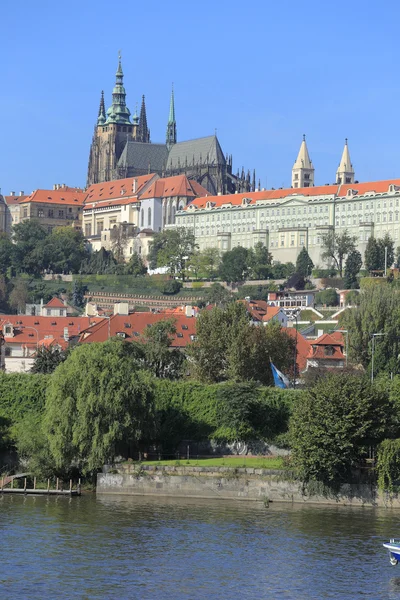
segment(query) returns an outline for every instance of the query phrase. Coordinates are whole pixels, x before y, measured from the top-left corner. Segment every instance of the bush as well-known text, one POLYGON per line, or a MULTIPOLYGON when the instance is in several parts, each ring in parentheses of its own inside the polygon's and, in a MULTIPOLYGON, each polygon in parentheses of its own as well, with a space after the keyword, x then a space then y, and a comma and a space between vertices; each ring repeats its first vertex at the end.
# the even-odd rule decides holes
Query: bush
POLYGON ((173 279, 175 280, 170 280, 163 282, 162 286, 161 287, 161 291, 163 294, 170 295, 176 294, 180 291, 182 287, 182 283, 180 281, 173 279))
POLYGON ((335 289, 330 288, 317 293, 315 297, 315 301, 316 305, 334 306, 338 306, 338 295, 335 289))
POLYGON ((332 268, 328 269, 323 269, 316 267, 318 268, 313 269, 312 273, 312 277, 315 278, 331 278, 336 276, 337 275, 337 271, 336 270, 332 268))

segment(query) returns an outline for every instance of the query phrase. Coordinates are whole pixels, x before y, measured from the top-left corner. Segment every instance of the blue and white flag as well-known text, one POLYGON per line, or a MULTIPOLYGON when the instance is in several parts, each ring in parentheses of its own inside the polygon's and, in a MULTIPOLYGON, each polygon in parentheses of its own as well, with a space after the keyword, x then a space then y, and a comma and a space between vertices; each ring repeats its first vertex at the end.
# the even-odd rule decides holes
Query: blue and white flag
POLYGON ((289 388, 290 383, 288 378, 280 371, 277 369, 271 361, 271 367, 275 385, 276 387, 285 388, 289 388))

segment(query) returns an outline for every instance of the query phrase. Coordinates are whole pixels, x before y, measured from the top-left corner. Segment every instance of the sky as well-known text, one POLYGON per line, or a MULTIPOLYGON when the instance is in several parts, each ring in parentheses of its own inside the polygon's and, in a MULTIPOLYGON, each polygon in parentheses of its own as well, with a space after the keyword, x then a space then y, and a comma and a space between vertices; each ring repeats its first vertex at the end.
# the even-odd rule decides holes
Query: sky
POLYGON ((110 104, 120 49, 128 104, 132 114, 145 93, 147 113, 152 142, 165 142, 171 84, 174 83, 178 141, 217 133, 224 153, 233 154, 233 170, 255 168, 262 187, 290 187, 292 168, 304 133, 315 169, 315 185, 333 183, 346 136, 357 180, 364 181, 400 177, 400 96, 398 24, 400 17, 400 3, 384 0, 378 3, 355 0, 318 1, 224 0, 158 0, 113 2, 101 0, 19 0, 2 0, 0 22, 0 189, 3 194, 51 187, 56 183, 85 187, 90 144, 97 116, 101 89, 105 92, 106 109, 110 104))

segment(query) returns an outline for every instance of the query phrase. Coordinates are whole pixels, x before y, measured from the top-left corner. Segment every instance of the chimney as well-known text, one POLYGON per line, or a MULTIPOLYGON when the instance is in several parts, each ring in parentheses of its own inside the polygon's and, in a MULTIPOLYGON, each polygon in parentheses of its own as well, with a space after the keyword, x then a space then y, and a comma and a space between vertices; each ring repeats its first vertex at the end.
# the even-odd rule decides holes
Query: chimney
POLYGON ((57 188, 57 184, 54 184, 53 186, 53 190, 56 190, 57 188))
POLYGON ((193 315, 193 310, 192 306, 187 305, 186 307, 185 305, 185 316, 188 317, 192 317, 193 315))
POLYGON ((66 187, 65 183, 62 184, 62 189, 65 189, 66 187))
POLYGON ((24 191, 20 191, 19 196, 21 196, 19 197, 24 196, 24 191))
POLYGON ((136 193, 137 189, 137 180, 135 177, 133 180, 133 193, 136 193))
POLYGON ((68 327, 65 327, 64 330, 64 334, 63 336, 65 341, 68 342, 69 340, 69 332, 68 327))
POLYGON ((114 315, 123 315, 127 316, 129 313, 129 306, 127 302, 119 302, 114 304, 114 315))
POLYGON ((11 191, 10 194, 11 196, 15 196, 15 191, 11 191))

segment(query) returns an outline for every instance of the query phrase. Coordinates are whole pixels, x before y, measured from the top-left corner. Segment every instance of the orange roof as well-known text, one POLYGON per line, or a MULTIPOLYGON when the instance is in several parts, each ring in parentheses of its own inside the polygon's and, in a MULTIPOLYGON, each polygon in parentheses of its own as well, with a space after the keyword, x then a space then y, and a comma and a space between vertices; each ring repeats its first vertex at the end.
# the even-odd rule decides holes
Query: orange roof
POLYGON ((262 318, 263 322, 267 322, 273 318, 278 315, 281 309, 280 307, 276 307, 268 306, 266 313, 262 318))
POLYGON ((200 197, 193 201, 190 205, 199 208, 205 208, 207 202, 210 202, 214 208, 218 208, 225 204, 230 204, 234 206, 240 206, 244 198, 250 199, 249 205, 253 205, 260 201, 265 200, 272 201, 280 199, 288 199, 295 196, 329 196, 345 197, 349 189, 357 191, 357 195, 362 195, 368 192, 385 193, 389 191, 389 186, 393 185, 400 188, 400 179, 389 180, 341 185, 337 184, 311 187, 301 188, 291 188, 272 190, 268 190, 219 196, 211 196, 207 195, 200 197))
POLYGON ((296 362, 298 366, 300 371, 302 371, 306 368, 307 364, 307 357, 311 349, 311 344, 300 332, 296 332, 296 328, 293 327, 289 328, 284 328, 284 331, 289 335, 297 340, 296 347, 296 362))
POLYGON ((160 321, 169 319, 173 320, 176 328, 176 332, 172 337, 171 347, 184 347, 192 342, 191 336, 196 334, 196 319, 193 317, 188 317, 168 311, 156 313, 142 313, 138 312, 127 315, 113 315, 110 319, 103 320, 80 335, 80 343, 100 342, 104 342, 110 337, 114 337, 121 333, 127 341, 143 341, 143 333, 147 327, 160 321))
POLYGON ((208 193, 207 190, 195 181, 189 179, 184 175, 175 176, 159 179, 154 182, 145 190, 140 195, 140 199, 151 198, 156 198, 173 197, 173 196, 194 198, 202 195, 203 196, 208 193))
POLYGON ((18 204, 23 201, 29 196, 25 195, 19 196, 13 195, 9 195, 11 196, 4 196, 5 201, 7 205, 14 205, 18 204))
POLYGON ((385 193, 389 192, 389 186, 394 185, 395 187, 399 187, 400 192, 400 179, 392 179, 390 180, 376 181, 372 182, 360 183, 341 185, 338 194, 338 196, 342 197, 347 195, 348 190, 353 190, 357 192, 357 196, 360 196, 368 192, 385 193))
POLYGON ((344 342, 342 332, 336 331, 329 334, 326 333, 322 335, 314 341, 313 340, 313 345, 325 346, 326 345, 340 346, 344 346, 344 342))
POLYGON ((86 193, 78 188, 66 188, 68 187, 55 190, 47 190, 39 189, 34 191, 31 195, 26 197, 21 203, 31 202, 68 205, 76 205, 80 206, 84 204, 86 193))
POLYGON ((45 306, 45 307, 56 308, 64 308, 66 307, 62 300, 57 297, 53 297, 45 306))
POLYGON ((54 343, 58 343, 63 348, 65 344, 64 337, 64 329, 67 328, 69 338, 78 336, 83 331, 102 320, 100 317, 44 317, 21 315, 1 315, 0 322, 0 330, 3 330, 4 325, 11 324, 14 332, 14 336, 5 335, 5 340, 8 345, 12 344, 23 345, 30 347, 34 347, 43 340, 52 339, 54 343))
POLYGON ((143 176, 121 179, 94 184, 87 189, 86 202, 98 202, 104 200, 122 199, 136 197, 141 189, 153 179, 158 177, 155 173, 144 175, 143 176))
POLYGON ((220 207, 224 204, 241 205, 244 198, 252 200, 249 204, 254 205, 257 201, 266 200, 276 200, 300 195, 304 196, 333 195, 337 193, 339 185, 329 185, 327 186, 322 186, 302 188, 295 188, 272 190, 268 190, 256 192, 250 192, 218 196, 204 196, 193 201, 190 206, 194 206, 198 208, 205 208, 207 202, 211 202, 216 207, 220 207))

